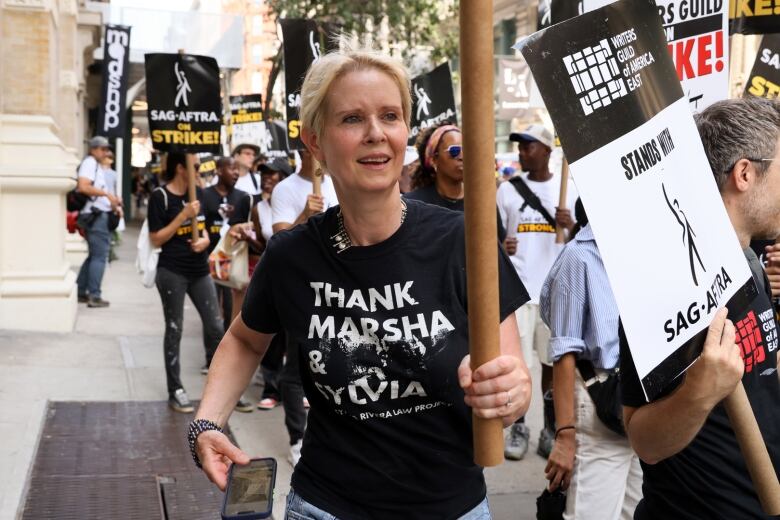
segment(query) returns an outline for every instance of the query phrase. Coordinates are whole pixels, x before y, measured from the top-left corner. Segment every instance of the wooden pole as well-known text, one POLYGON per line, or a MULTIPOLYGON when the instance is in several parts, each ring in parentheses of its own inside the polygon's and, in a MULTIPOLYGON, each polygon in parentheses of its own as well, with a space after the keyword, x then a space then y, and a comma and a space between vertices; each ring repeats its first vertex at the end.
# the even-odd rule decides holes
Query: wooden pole
MULTIPOLYGON (((188 191, 188 197, 190 204, 196 200, 196 174, 194 166, 195 162, 195 155, 191 153, 186 153, 186 164, 189 178, 188 191)), ((200 238, 198 227, 198 220, 197 216, 191 219, 192 229, 192 241, 194 242, 200 238)))
POLYGON ((743 385, 741 382, 731 394, 724 401, 724 405, 750 474, 755 489, 765 513, 770 516, 780 515, 780 485, 771 460, 743 385))
MULTIPOLYGON (((186 153, 186 166, 188 174, 188 198, 190 203, 194 202, 197 198, 196 193, 197 179, 194 165, 196 160, 195 155, 191 153, 186 153)), ((200 237, 198 229, 198 221, 197 216, 191 220, 191 236, 193 243, 199 239, 200 237)), ((183 56, 185 53, 185 49, 178 49, 179 56, 183 56)))
POLYGON ((312 175, 313 191, 313 195, 321 196, 321 185, 323 177, 323 170, 319 165, 315 164, 314 170, 312 175))
MULTIPOLYGON (((469 334, 469 344, 472 370, 500 355, 499 338, 498 248, 497 242, 496 201, 494 145, 495 141, 493 83, 493 0, 460 0, 460 39, 462 106, 463 125, 464 169, 467 173, 464 180, 465 202, 466 252, 469 334)), ((482 466, 494 466, 503 462, 503 427, 501 418, 486 420, 473 416, 474 462, 482 466)))
MULTIPOLYGON (((567 208, 567 193, 569 173, 569 167, 567 159, 564 156, 562 164, 561 177, 561 182, 558 207, 562 209, 567 208)), ((556 243, 560 244, 565 241, 565 230, 561 227, 557 225, 556 234, 556 243)))

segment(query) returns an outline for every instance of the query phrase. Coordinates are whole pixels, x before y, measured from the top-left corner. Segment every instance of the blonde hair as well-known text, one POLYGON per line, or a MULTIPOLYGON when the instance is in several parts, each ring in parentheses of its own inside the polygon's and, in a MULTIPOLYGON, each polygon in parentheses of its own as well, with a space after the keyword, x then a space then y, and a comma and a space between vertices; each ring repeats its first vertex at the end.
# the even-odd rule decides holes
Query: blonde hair
POLYGON ((350 72, 373 69, 387 74, 397 84, 401 97, 403 118, 407 127, 410 128, 411 106, 411 83, 406 69, 399 60, 368 48, 348 48, 342 51, 335 51, 328 53, 312 64, 306 74, 301 92, 300 118, 302 127, 319 136, 323 130, 327 95, 333 82, 350 72))

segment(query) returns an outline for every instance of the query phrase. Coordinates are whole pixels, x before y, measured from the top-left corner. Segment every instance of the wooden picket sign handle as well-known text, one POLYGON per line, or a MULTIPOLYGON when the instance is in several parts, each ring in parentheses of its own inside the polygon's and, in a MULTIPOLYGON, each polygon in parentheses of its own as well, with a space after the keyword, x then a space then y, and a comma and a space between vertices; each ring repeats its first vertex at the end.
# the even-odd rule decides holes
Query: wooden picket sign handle
MULTIPOLYGON (((188 199, 190 203, 192 203, 197 200, 196 184, 197 178, 194 166, 196 157, 195 154, 189 153, 185 153, 186 162, 186 166, 188 174, 188 199)), ((191 237, 193 243, 199 239, 200 237, 198 230, 198 221, 197 216, 191 220, 191 237)), ((186 53, 184 48, 178 49, 178 53, 181 57, 186 53)))
POLYGON ((323 177, 323 172, 321 167, 315 167, 312 175, 313 193, 314 195, 321 196, 321 185, 323 177))
POLYGON ((741 381, 732 393, 724 401, 724 405, 747 466, 756 492, 765 513, 770 516, 780 515, 780 483, 776 474, 744 387, 741 381))
MULTIPOLYGON (((567 193, 569 173, 569 167, 567 159, 564 157, 563 159, 561 173, 561 182, 558 207, 562 209, 567 208, 567 193)), ((565 239, 565 231, 563 227, 557 225, 556 230, 556 243, 559 244, 564 243, 565 239)))
MULTIPOLYGON (((197 199, 196 188, 197 184, 195 168, 196 157, 194 153, 186 153, 186 165, 188 173, 188 199, 190 203, 195 202, 197 199)), ((197 215, 191 219, 191 235, 193 243, 199 239, 200 237, 198 229, 198 220, 197 215)))
MULTIPOLYGON (((500 355, 499 340, 499 324, 498 259, 495 179, 491 173, 495 168, 495 137, 493 96, 485 93, 493 93, 493 0, 460 0, 460 40, 462 105, 464 160, 464 170, 470 173, 464 178, 469 340, 471 367, 475 369, 500 355)), ((501 418, 485 419, 473 416, 474 460, 479 466, 494 466, 503 463, 503 426, 501 418)))

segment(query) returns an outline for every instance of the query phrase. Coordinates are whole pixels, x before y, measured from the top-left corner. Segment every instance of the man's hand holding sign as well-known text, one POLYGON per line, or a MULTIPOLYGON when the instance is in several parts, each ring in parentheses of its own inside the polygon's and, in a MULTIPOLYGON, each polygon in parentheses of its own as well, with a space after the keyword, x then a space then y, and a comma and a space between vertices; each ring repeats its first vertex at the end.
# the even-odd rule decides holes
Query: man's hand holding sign
POLYGON ((667 48, 656 4, 648 0, 620 1, 534 34, 519 45, 533 73, 559 135, 600 250, 622 321, 620 345, 621 387, 627 433, 635 450, 644 459, 644 498, 634 518, 741 518, 780 514, 780 487, 774 466, 780 465, 779 386, 776 369, 777 327, 758 260, 746 248, 751 238, 776 237, 780 232, 780 185, 777 168, 780 108, 766 101, 718 102, 697 115, 697 128, 667 48), (650 251, 654 254, 626 260, 626 251, 650 251))
POLYGON ((624 421, 634 448, 641 459, 650 464, 654 464, 679 452, 686 447, 698 433, 713 408, 733 391, 740 382, 744 369, 739 347, 735 344, 735 329, 733 323, 727 319, 727 309, 722 308, 716 314, 709 328, 701 355, 686 373, 684 382, 673 395, 641 408, 626 407, 624 411, 624 421), (660 422, 656 419, 661 414, 668 419, 660 422))

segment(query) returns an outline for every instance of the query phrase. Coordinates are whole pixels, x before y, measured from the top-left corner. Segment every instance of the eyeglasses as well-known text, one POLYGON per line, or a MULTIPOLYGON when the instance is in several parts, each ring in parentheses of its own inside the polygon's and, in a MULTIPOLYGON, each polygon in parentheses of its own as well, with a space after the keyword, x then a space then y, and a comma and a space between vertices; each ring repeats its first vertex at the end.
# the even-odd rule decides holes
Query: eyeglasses
MULTIPOLYGON (((758 162, 765 163, 763 162, 771 163, 775 159, 755 158, 745 157, 745 159, 751 162, 758 162)), ((736 162, 730 166, 726 171, 731 172, 736 165, 736 162)))
POLYGON ((451 145, 446 148, 447 153, 451 156, 450 157, 454 159, 458 157, 462 154, 462 145, 451 145))

